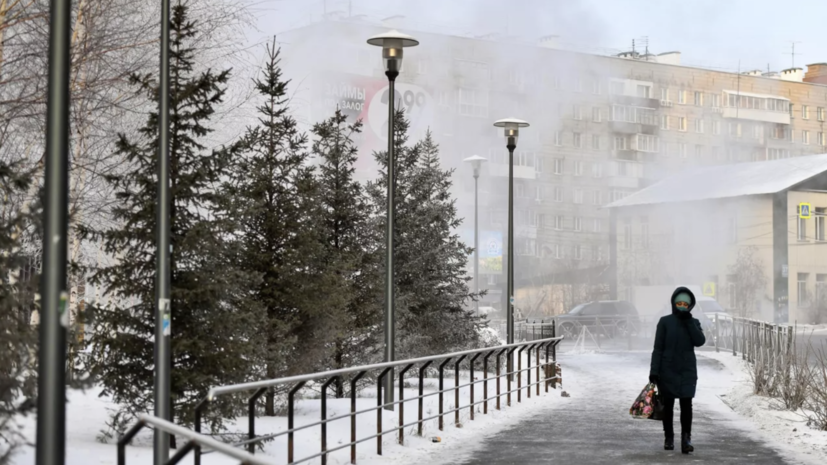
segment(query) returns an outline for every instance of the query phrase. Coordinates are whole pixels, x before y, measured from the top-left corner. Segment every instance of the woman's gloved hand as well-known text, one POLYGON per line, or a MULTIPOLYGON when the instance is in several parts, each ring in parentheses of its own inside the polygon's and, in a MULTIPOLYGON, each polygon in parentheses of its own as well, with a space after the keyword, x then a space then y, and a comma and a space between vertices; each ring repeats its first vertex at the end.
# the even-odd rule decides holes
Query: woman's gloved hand
POLYGON ((649 382, 654 384, 658 384, 659 380, 659 376, 650 374, 649 377, 649 382))

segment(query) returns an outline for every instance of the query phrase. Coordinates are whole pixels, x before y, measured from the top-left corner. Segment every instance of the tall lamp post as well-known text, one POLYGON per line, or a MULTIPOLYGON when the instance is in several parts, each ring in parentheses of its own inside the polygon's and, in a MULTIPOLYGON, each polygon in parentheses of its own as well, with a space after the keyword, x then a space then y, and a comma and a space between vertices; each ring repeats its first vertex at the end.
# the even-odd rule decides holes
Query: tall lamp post
POLYGON ((70 68, 71 2, 52 0, 50 4, 48 83, 47 104, 47 124, 44 183, 45 190, 43 220, 44 225, 42 270, 40 290, 42 297, 40 310, 37 403, 36 449, 36 465, 62 465, 65 461, 65 402, 66 329, 69 323, 67 288, 67 259, 69 136, 70 68))
POLYGON ((516 146, 520 128, 528 127, 529 123, 525 121, 513 118, 506 118, 495 122, 493 126, 504 128, 504 132, 507 142, 506 146, 509 152, 509 173, 508 196, 508 208, 507 253, 508 257, 507 268, 507 310, 506 314, 507 320, 507 344, 514 343, 514 280, 513 276, 514 266, 514 233, 513 210, 513 154, 516 146))
MULTIPOLYGON (((394 362, 395 324, 394 304, 395 300, 394 287, 394 237, 395 207, 394 203, 395 187, 394 121, 395 105, 395 80, 401 69, 404 48, 416 46, 420 43, 411 36, 393 30, 370 38, 366 42, 371 45, 382 47, 382 52, 385 68, 385 74, 389 80, 388 101, 389 110, 388 117, 388 149, 387 172, 387 212, 386 235, 386 262, 384 316, 385 353, 384 362, 394 362)), ((394 373, 392 369, 386 374, 385 397, 385 410, 393 410, 394 392, 394 373)))
MULTIPOLYGON (((478 219, 478 180, 482 163, 488 160, 477 155, 474 155, 463 160, 465 162, 470 163, 473 169, 474 185, 474 271, 475 293, 479 295, 479 242, 478 219)), ((479 316, 479 299, 476 302, 476 315, 479 316)))

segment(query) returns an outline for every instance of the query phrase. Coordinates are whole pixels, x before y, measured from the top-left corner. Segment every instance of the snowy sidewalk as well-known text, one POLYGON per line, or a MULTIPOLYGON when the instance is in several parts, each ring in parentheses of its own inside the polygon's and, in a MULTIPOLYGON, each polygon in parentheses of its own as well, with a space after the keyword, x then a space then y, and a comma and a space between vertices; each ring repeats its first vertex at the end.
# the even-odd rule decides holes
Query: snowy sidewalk
MULTIPOLYGON (((794 464, 821 463, 780 444, 772 444, 771 431, 764 433, 729 409, 717 396, 729 392, 737 375, 716 360, 698 355, 699 377, 698 394, 694 403, 693 442, 697 451, 689 458, 678 451, 663 451, 662 424, 656 421, 631 419, 627 410, 647 381, 650 354, 646 352, 574 355, 560 354, 559 359, 563 367, 564 388, 571 394, 570 401, 558 406, 544 417, 536 416, 487 439, 484 445, 461 463, 468 465, 487 464, 535 464, 556 463, 589 464, 647 464, 684 462, 726 464, 794 464)), ((676 404, 675 421, 676 434, 680 434, 679 409, 676 404)))

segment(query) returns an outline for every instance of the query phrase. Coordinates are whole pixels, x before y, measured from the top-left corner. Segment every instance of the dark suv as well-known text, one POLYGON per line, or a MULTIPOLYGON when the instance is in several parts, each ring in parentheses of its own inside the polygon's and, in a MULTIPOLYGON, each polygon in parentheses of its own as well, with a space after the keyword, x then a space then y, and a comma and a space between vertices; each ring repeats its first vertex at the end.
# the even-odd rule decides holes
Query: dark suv
POLYGON ((627 301, 599 301, 580 304, 567 313, 557 317, 557 324, 562 334, 568 337, 575 337, 581 330, 581 326, 587 326, 590 332, 599 332, 611 337, 624 333, 629 323, 635 324, 639 323, 638 312, 634 305, 627 301))

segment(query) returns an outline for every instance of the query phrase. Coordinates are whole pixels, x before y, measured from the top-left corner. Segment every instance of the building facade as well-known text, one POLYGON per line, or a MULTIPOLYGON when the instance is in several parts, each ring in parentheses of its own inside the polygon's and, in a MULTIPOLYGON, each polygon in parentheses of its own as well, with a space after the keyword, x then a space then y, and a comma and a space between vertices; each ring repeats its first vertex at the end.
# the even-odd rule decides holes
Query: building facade
MULTIPOLYGON (((600 275, 609 260, 609 213, 603 207, 686 167, 787 158, 826 152, 827 66, 813 65, 806 72, 792 68, 778 73, 731 73, 681 66, 679 52, 645 56, 632 52, 612 57, 573 52, 559 47, 554 36, 529 43, 491 36, 474 38, 425 33, 405 27, 404 19, 395 18, 385 25, 365 22, 356 17, 314 24, 279 35, 283 67, 293 84, 292 108, 298 119, 308 125, 329 116, 337 106, 365 123, 358 173, 367 180, 375 176, 372 152, 386 148, 388 90, 379 50, 366 44, 366 38, 395 27, 418 38, 421 46, 405 50, 402 72, 397 80, 397 98, 411 122, 412 142, 430 130, 440 145, 443 166, 453 169, 459 211, 467 220, 463 236, 472 240, 474 179, 462 160, 476 154, 487 158, 480 181, 480 228, 485 256, 480 287, 490 289, 484 304, 503 308, 502 246, 506 230, 508 157, 502 134, 491 125, 495 120, 512 116, 529 121, 532 126, 522 131, 515 154, 515 271, 517 281, 566 269, 594 269, 600 275)), ((567 310, 562 301, 549 307, 557 312, 567 310)))

